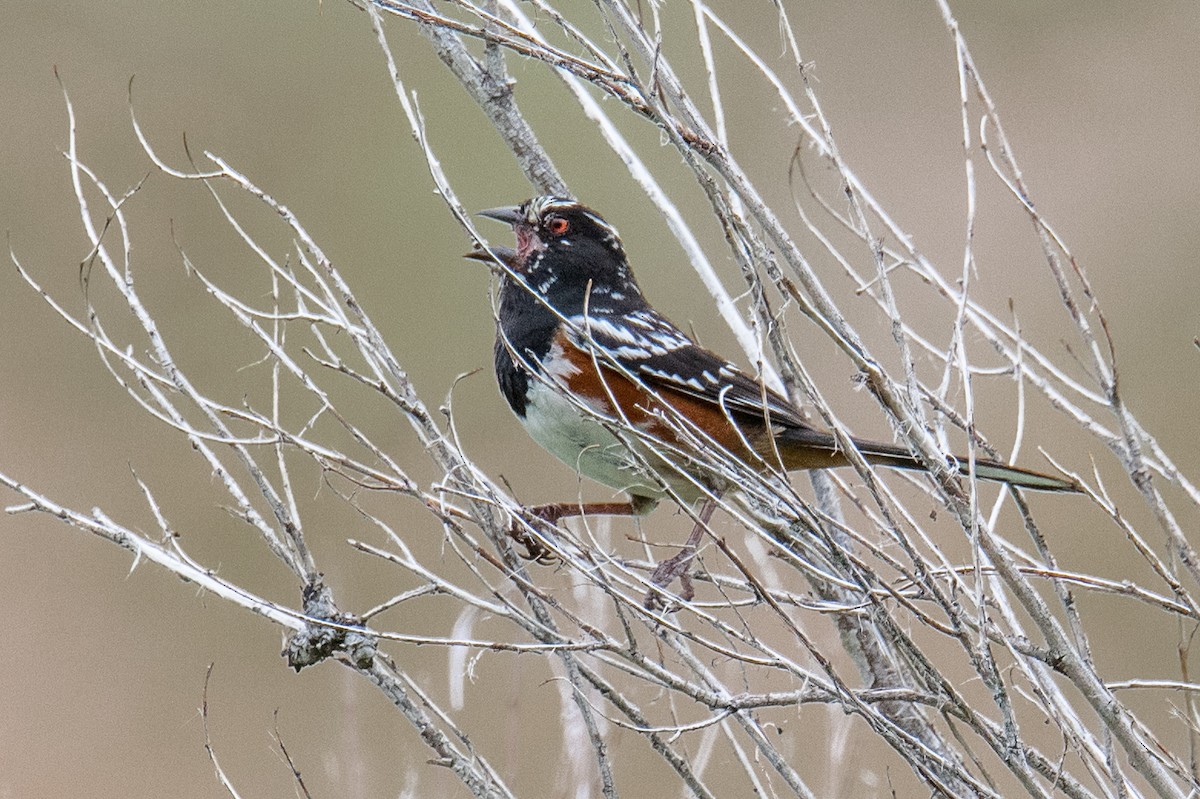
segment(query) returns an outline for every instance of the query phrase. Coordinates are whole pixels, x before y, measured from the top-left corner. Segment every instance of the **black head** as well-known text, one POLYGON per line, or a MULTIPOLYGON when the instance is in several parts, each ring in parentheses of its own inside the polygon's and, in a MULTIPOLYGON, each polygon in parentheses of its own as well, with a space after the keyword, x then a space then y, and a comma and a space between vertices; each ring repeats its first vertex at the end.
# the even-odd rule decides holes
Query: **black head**
POLYGON ((485 210, 479 214, 512 225, 517 239, 517 249, 491 248, 508 267, 525 278, 529 286, 565 315, 580 313, 585 305, 594 313, 642 306, 645 302, 631 272, 617 231, 592 210, 573 200, 546 195, 533 198, 519 205, 485 210))

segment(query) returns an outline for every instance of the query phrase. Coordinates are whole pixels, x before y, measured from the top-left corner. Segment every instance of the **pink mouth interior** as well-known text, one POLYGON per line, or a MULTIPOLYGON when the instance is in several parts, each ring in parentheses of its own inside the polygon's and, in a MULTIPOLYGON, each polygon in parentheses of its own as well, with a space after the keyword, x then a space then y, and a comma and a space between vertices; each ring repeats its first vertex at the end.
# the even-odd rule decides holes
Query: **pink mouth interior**
POLYGON ((517 261, 521 266, 525 265, 530 255, 544 248, 537 236, 532 226, 517 223, 514 227, 517 241, 517 261))

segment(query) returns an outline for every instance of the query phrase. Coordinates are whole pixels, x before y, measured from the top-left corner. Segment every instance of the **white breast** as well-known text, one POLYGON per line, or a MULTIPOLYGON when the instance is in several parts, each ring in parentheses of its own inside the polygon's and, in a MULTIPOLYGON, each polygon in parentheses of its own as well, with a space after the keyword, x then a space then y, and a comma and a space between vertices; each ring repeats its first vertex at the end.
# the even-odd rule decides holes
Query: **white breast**
POLYGON ((537 381, 531 382, 527 396, 526 415, 522 420, 529 435, 549 452, 584 476, 613 488, 640 496, 659 498, 665 495, 656 479, 651 476, 620 440, 601 424, 585 414, 555 388, 537 381))

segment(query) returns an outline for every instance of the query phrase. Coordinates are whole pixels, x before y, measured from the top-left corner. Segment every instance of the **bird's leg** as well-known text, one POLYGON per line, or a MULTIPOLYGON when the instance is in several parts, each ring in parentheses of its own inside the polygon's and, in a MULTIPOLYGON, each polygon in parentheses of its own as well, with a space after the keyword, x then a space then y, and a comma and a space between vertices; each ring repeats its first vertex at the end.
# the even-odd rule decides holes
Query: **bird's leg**
MULTIPOLYGON (((530 514, 554 527, 564 518, 589 515, 640 515, 646 512, 645 503, 634 502, 555 503, 533 506, 527 509, 530 514)), ((548 548, 525 530, 519 521, 514 520, 510 533, 511 537, 525 549, 524 558, 546 566, 557 559, 548 548)))
POLYGON ((694 527, 680 552, 659 564, 650 576, 650 586, 643 603, 645 608, 652 611, 675 610, 665 602, 666 594, 660 589, 665 589, 677 576, 680 580, 681 588, 679 595, 686 601, 690 601, 695 593, 688 570, 701 540, 717 504, 716 499, 709 498, 704 500, 694 527))

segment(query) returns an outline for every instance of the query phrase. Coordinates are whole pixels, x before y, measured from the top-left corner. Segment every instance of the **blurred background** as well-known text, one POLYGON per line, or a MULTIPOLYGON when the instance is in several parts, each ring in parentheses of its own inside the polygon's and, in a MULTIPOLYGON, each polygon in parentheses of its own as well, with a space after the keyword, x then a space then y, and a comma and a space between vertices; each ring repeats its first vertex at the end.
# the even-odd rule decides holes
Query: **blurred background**
MULTIPOLYGON (((130 205, 138 287, 183 361, 218 394, 235 403, 249 382, 265 380, 260 350, 243 338, 213 338, 216 307, 184 272, 176 244, 222 285, 266 286, 203 189, 155 174, 131 131, 128 92, 131 77, 136 116, 165 159, 184 168, 183 135, 193 153, 216 152, 297 213, 352 285, 429 404, 445 399, 459 374, 486 369, 454 386, 454 412, 467 449, 494 476, 504 473, 524 502, 548 501, 575 492, 575 478, 528 441, 499 398, 489 373, 493 327, 486 270, 458 258, 469 243, 433 192, 422 155, 408 131, 365 14, 339 2, 64 3, 10 3, 0 37, 0 223, 17 258, 71 311, 83 308, 82 263, 88 252, 65 160, 67 117, 55 68, 76 107, 81 157, 118 194, 147 179, 130 205)), ((41 517, 0 515, 0 605, 5 609, 0 667, 0 796, 224 796, 205 754, 199 709, 206 667, 215 663, 208 699, 214 747, 243 796, 283 795, 292 781, 270 737, 277 729, 318 796, 460 795, 427 759, 429 753, 374 690, 332 662, 295 676, 284 667, 279 630, 144 564, 132 571, 129 553, 41 517)), ((953 8, 996 102, 1035 201, 1086 269, 1112 323, 1126 401, 1187 474, 1198 474, 1196 400, 1200 155, 1200 5, 1194 3, 960 2, 953 8)), ((66 326, 10 269, 0 271, 0 469, 65 504, 152 529, 134 474, 152 486, 193 557, 267 596, 295 605, 292 577, 222 507, 211 476, 183 441, 139 410, 104 370, 90 345, 66 326)), ((961 131, 953 50, 934 4, 794 2, 790 15, 846 160, 931 258, 950 274, 959 272, 965 227, 961 131)), ((511 61, 519 100, 575 192, 620 228, 647 294, 712 347, 737 352, 658 216, 552 80, 511 61)), ((409 88, 417 91, 434 146, 469 208, 518 202, 531 192, 488 124, 411 26, 392 20, 387 27, 409 88)), ((983 292, 1015 299, 1025 329, 1048 347, 1065 328, 1027 219, 995 186, 983 190, 977 252, 983 292)), ((488 654, 481 691, 507 710, 481 742, 519 793, 554 795, 536 725, 517 711, 545 686, 521 683, 519 661, 488 654)), ((787 207, 787 160, 796 145, 756 119, 778 104, 728 60, 726 95, 737 155, 754 154, 751 172, 771 201, 787 207)), ((359 520, 347 514, 307 521, 343 605, 359 611, 398 592, 395 572, 346 550, 345 538, 371 536, 359 520)), ((1176 677, 1178 631, 1170 622, 1145 623, 1115 602, 1089 608, 1110 615, 1098 659, 1113 674, 1176 677)), ((871 401, 851 389, 849 368, 823 345, 804 360, 858 434, 887 436, 886 424, 871 401)), ((701 220, 706 203, 654 129, 623 117, 620 125, 664 171, 684 210, 701 220)), ((1087 472, 1094 441, 1059 436, 1050 416, 1035 410, 1022 461, 1038 467, 1037 444, 1087 472)), ((1055 542, 1071 567, 1120 577, 1126 552, 1092 539, 1082 525, 1075 540, 1055 542)), ((781 53, 771 3, 727 2, 765 56, 781 53)), ((403 462, 420 463, 419 444, 389 410, 372 401, 362 412, 403 462)), ((438 547, 441 534, 421 510, 398 504, 392 521, 411 530, 414 546, 438 547)), ((826 795, 875 795, 891 776, 827 775, 826 795)), ((437 686, 446 652, 398 647, 394 655, 437 686)), ((445 635, 454 618, 389 618, 389 629, 445 635)), ((731 288, 738 279, 718 235, 702 240, 731 288)), ((851 286, 818 258, 840 300, 851 286)), ((239 198, 234 205, 265 225, 270 215, 239 198)), ((300 494, 323 491, 317 476, 302 474, 300 494)), ((1146 713, 1170 713, 1161 696, 1146 700, 1146 713)), ((697 65, 686 53, 671 53, 677 67, 697 65)))

